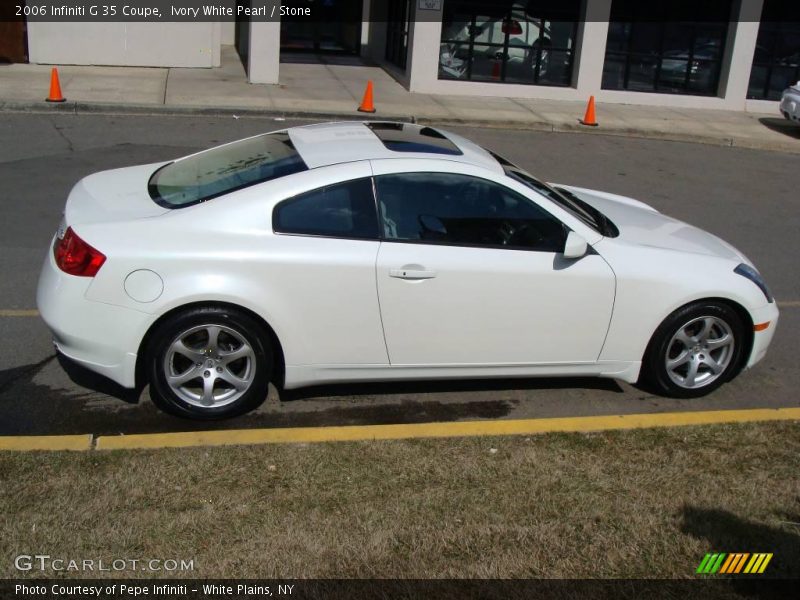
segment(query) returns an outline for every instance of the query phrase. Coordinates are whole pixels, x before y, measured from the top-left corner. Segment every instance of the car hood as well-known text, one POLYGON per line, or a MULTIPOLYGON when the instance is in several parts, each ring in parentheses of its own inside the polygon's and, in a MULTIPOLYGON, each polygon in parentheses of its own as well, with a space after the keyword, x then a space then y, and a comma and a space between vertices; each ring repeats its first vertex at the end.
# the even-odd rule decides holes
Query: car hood
POLYGON ((154 203, 148 192, 148 182, 150 177, 163 163, 152 164, 104 171, 87 176, 75 185, 68 198, 65 210, 65 220, 68 225, 119 221, 157 216, 169 210, 154 203))
POLYGON ((752 264, 741 252, 723 240, 714 235, 686 223, 662 214, 650 206, 637 200, 604 192, 577 187, 560 185, 607 216, 619 229, 619 240, 638 245, 713 256, 752 264))

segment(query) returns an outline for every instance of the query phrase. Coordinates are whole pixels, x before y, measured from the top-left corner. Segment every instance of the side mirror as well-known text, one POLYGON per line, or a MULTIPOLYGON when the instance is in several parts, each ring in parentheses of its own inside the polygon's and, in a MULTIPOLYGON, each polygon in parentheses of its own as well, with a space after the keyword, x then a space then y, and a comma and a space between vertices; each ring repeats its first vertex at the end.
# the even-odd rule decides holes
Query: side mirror
POLYGON ((564 249, 563 256, 568 259, 575 259, 583 257, 588 252, 588 245, 585 239, 581 236, 573 231, 570 231, 567 236, 564 249))

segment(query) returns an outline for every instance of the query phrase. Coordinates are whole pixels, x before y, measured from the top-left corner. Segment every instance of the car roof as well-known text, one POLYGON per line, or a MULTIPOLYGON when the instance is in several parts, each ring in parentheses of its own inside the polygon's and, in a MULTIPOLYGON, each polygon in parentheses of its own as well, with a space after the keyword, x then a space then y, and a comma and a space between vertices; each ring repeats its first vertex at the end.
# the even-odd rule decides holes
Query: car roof
POLYGON ((365 122, 334 122, 295 127, 286 130, 296 150, 309 169, 341 163, 369 160, 404 158, 431 158, 448 160, 475 165, 502 173, 502 167, 491 154, 476 144, 456 134, 417 124, 385 121, 369 121, 365 122))

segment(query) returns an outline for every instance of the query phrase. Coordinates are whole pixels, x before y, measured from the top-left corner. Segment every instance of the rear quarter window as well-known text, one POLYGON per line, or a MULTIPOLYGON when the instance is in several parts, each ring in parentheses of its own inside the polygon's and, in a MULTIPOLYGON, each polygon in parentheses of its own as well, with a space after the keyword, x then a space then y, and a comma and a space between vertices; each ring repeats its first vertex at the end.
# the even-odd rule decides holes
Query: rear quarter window
POLYGON ((283 201, 277 205, 273 211, 273 229, 276 233, 359 239, 378 239, 378 223, 371 178, 364 178, 323 187, 283 201))

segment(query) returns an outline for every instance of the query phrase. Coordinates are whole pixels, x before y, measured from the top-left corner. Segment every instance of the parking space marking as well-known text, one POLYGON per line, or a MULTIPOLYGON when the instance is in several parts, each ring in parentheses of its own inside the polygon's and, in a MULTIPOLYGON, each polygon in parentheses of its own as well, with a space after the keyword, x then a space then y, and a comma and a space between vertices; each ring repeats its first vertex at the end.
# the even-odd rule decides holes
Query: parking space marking
POLYGON ((513 420, 447 422, 412 424, 321 427, 205 431, 111 436, 99 436, 96 440, 96 450, 141 449, 257 444, 389 440, 404 439, 520 435, 529 435, 556 432, 587 432, 609 430, 624 430, 646 428, 785 420, 800 420, 800 407, 787 408, 683 412, 513 420))
POLYGON ((32 309, 0 309, 0 317, 38 317, 39 315, 38 310, 32 309))
POLYGON ((83 434, 81 435, 28 436, 12 436, 0 437, 0 451, 30 451, 34 450, 53 451, 91 451, 93 435, 89 434, 83 434))

